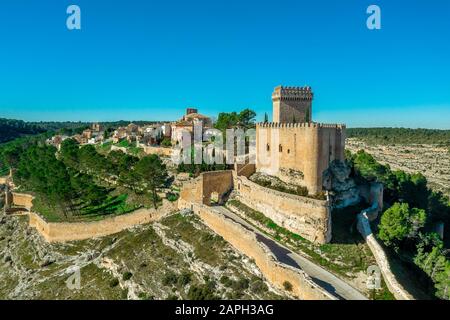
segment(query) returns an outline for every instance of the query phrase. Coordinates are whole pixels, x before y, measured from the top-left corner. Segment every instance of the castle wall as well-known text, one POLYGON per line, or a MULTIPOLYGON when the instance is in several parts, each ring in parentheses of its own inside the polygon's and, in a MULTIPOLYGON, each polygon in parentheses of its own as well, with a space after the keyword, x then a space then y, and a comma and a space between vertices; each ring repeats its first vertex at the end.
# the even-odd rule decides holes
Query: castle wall
POLYGON ((173 149, 171 148, 156 147, 150 146, 144 146, 143 149, 146 154, 156 154, 160 156, 165 156, 169 157, 172 156, 173 149))
POLYGON ((257 125, 256 130, 257 139, 256 148, 256 170, 267 174, 277 176, 281 179, 287 182, 296 184, 306 186, 311 194, 315 194, 322 191, 322 176, 324 171, 328 168, 330 163, 334 160, 344 160, 345 136, 345 126, 341 125, 332 125, 312 123, 287 124, 281 123, 262 123, 257 125), (304 177, 295 181, 289 181, 292 177, 292 171, 298 173, 296 177, 300 175, 304 177))
POLYGON ((32 211, 29 215, 29 225, 33 227, 49 242, 63 242, 88 239, 110 235, 135 226, 158 220, 172 211, 176 209, 173 203, 164 200, 163 206, 157 209, 140 209, 131 213, 104 219, 100 221, 86 222, 47 222, 37 214, 32 211))
POLYGON ((228 170, 226 171, 220 171, 206 172, 202 174, 203 182, 203 204, 209 205, 210 203, 212 193, 218 193, 220 202, 222 196, 229 192, 233 187, 233 178, 232 171, 228 170))
POLYGON ((194 212, 199 215, 204 223, 215 232, 221 236, 234 247, 239 251, 253 259, 258 267, 266 278, 276 287, 281 290, 284 290, 283 283, 287 281, 292 284, 292 293, 300 299, 305 300, 332 300, 336 299, 311 280, 311 278, 303 271, 284 264, 277 261, 269 249, 263 244, 257 240, 255 234, 242 226, 209 207, 195 204, 193 207, 194 212))
POLYGON ((238 200, 250 207, 262 213, 279 225, 299 235, 312 242, 324 244, 331 240, 331 211, 328 201, 323 200, 319 200, 293 195, 266 188, 254 183, 243 176, 236 176, 235 187, 238 200))
POLYGON ((12 205, 17 206, 24 207, 30 211, 33 205, 32 202, 34 198, 32 195, 19 193, 13 192, 11 192, 12 198, 12 205))
POLYGON ((233 178, 232 171, 228 170, 223 171, 219 171, 205 172, 198 177, 194 180, 186 183, 181 191, 180 195, 180 199, 189 202, 208 205, 210 204, 211 196, 212 193, 216 193, 219 195, 219 199, 233 188, 233 178))

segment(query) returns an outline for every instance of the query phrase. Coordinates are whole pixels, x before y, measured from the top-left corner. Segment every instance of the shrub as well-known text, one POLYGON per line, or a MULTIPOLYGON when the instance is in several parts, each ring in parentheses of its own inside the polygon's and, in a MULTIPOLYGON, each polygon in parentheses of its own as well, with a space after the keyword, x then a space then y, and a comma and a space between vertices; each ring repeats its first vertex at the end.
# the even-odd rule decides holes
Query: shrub
POLYGON ((179 195, 175 193, 170 192, 169 191, 166 195, 167 200, 173 202, 177 201, 179 197, 179 195))
POLYGON ((247 289, 249 286, 249 280, 244 278, 241 278, 237 281, 233 282, 232 287, 233 289, 237 291, 241 291, 247 289))
POLYGON ((283 284, 284 289, 287 291, 291 292, 293 288, 292 284, 288 281, 284 281, 283 284))
POLYGON ((174 272, 170 271, 168 271, 165 275, 162 280, 162 284, 165 286, 173 285, 177 283, 177 276, 174 272))
POLYGON ((192 276, 190 272, 185 271, 178 277, 177 284, 184 287, 185 286, 189 283, 190 283, 192 279, 191 280, 192 276))
POLYGON ((231 287, 233 283, 233 281, 227 276, 225 275, 220 278, 220 283, 224 285, 226 287, 231 287))
POLYGON ((160 145, 163 147, 171 147, 172 145, 171 140, 168 138, 164 138, 161 143, 160 145))
POLYGON ((130 272, 124 272, 122 276, 122 279, 125 281, 129 280, 129 278, 130 280, 133 274, 130 272))
POLYGON ((119 285, 119 280, 116 278, 115 278, 111 280, 109 284, 110 287, 113 288, 119 285))
POLYGON ((194 285, 189 288, 189 290, 187 296, 189 300, 216 300, 220 299, 219 297, 215 295, 213 289, 212 289, 206 285, 202 285, 198 286, 194 285))
POLYGON ((267 285, 261 280, 257 280, 251 284, 251 290, 255 293, 262 293, 267 291, 268 289, 267 285))

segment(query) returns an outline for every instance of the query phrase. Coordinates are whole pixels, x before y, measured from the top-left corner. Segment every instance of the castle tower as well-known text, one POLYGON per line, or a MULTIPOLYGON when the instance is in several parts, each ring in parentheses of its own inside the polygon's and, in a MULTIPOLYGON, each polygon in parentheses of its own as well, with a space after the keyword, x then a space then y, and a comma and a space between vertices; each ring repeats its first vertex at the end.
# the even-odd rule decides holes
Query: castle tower
POLYGON ((274 89, 272 96, 273 106, 273 122, 280 123, 303 123, 312 121, 312 105, 313 93, 310 87, 287 87, 279 86, 274 89))

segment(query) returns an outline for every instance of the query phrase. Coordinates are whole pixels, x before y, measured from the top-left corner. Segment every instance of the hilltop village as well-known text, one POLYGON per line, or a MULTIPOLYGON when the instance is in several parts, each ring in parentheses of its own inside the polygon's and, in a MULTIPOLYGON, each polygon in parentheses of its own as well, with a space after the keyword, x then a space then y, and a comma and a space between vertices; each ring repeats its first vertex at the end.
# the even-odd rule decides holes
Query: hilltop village
MULTIPOLYGON (((68 243, 108 237, 149 223, 156 224, 172 216, 195 217, 240 253, 250 258, 274 292, 301 299, 367 299, 381 296, 409 300, 421 294, 407 290, 401 277, 393 272, 384 247, 374 235, 372 229, 384 207, 384 186, 378 180, 355 174, 345 150, 346 128, 345 124, 326 124, 314 122, 312 118, 313 90, 309 87, 291 87, 277 86, 272 93, 273 122, 253 123, 248 109, 238 113, 219 115, 218 121, 234 119, 236 128, 255 129, 255 148, 248 148, 243 161, 210 164, 174 163, 173 155, 186 135, 193 137, 197 126, 202 128, 202 145, 205 150, 212 141, 206 132, 218 126, 210 117, 200 114, 197 108, 189 108, 178 121, 143 125, 131 124, 114 128, 97 122, 75 135, 56 134, 44 141, 45 147, 38 145, 18 158, 18 150, 9 153, 15 160, 11 161, 10 174, 1 179, 5 216, 28 216, 29 226, 47 243, 68 243), (366 277, 366 268, 375 266, 379 279, 371 284, 374 278, 366 277), (355 252, 344 245, 352 242, 355 252), (46 176, 44 167, 53 172, 46 176), (41 164, 42 159, 49 159, 47 163, 41 164)), ((440 223, 439 234, 442 240, 444 232, 440 223)), ((365 153, 358 153, 357 157, 366 157, 365 153)))

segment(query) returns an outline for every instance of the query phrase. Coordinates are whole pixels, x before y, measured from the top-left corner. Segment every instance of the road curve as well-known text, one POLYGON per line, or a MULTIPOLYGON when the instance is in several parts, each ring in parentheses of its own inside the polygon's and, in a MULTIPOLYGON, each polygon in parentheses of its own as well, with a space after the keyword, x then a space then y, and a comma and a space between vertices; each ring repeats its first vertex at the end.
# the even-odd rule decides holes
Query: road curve
POLYGON ((343 300, 369 300, 364 295, 347 283, 333 274, 302 256, 294 252, 280 243, 276 242, 261 232, 255 227, 234 213, 222 206, 216 206, 211 208, 240 224, 247 229, 255 233, 257 240, 265 244, 279 261, 295 268, 301 269, 309 275, 313 281, 337 298, 343 300))

